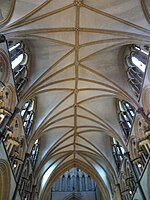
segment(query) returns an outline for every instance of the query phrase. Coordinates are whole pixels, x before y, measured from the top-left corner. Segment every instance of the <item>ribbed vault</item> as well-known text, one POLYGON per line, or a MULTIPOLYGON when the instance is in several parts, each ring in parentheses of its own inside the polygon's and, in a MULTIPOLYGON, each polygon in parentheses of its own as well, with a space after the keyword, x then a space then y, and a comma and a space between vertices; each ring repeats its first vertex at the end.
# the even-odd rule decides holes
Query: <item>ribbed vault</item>
POLYGON ((127 100, 137 108, 140 104, 134 95, 128 83, 124 67, 123 57, 125 49, 128 44, 150 44, 150 33, 148 19, 144 12, 140 0, 128 0, 124 1, 120 0, 91 0, 60 0, 34 1, 26 1, 26 9, 24 10, 24 1, 21 0, 16 2, 12 16, 8 24, 2 27, 1 32, 6 35, 8 39, 20 39, 24 40, 29 49, 30 54, 29 77, 27 86, 20 99, 19 108, 23 105, 26 100, 36 97, 37 100, 36 117, 33 130, 28 140, 29 150, 37 138, 41 146, 36 169, 37 179, 41 180, 41 177, 50 166, 51 170, 51 176, 55 175, 57 179, 57 169, 67 165, 67 163, 72 163, 75 167, 76 164, 87 167, 88 171, 92 170, 93 177, 100 176, 103 169, 107 175, 108 183, 103 176, 99 180, 103 179, 103 184, 110 189, 112 184, 116 183, 115 173, 116 173, 112 152, 111 141, 114 138, 119 141, 122 145, 126 149, 123 139, 123 134, 118 121, 117 108, 117 100, 122 99, 127 100))

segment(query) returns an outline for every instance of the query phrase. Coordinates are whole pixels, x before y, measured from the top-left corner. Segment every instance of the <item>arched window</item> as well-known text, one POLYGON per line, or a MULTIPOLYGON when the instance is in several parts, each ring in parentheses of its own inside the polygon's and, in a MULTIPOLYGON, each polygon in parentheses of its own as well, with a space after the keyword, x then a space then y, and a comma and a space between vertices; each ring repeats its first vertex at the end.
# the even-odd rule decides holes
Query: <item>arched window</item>
POLYGON ((76 191, 80 191, 80 178, 78 174, 77 173, 76 182, 76 191))
POLYGON ((8 41, 9 50, 11 61, 11 63, 13 71, 14 77, 17 93, 20 94, 26 82, 27 78, 27 69, 26 65, 28 60, 28 57, 26 53, 25 52, 24 43, 21 41, 18 42, 8 41))
POLYGON ((92 185, 91 178, 88 174, 87 181, 88 187, 88 191, 92 191, 92 185))
POLYGON ((135 110, 133 106, 129 103, 123 100, 124 101, 119 101, 119 122, 123 130, 125 135, 125 139, 129 139, 128 138, 130 134, 133 123, 134 116, 135 114, 135 110))
POLYGON ((24 104, 24 105, 21 110, 21 114, 23 122, 23 126, 25 131, 26 136, 28 136, 31 130, 33 124, 34 118, 35 102, 34 100, 30 100, 28 101, 24 104))
POLYGON ((96 184, 94 180, 88 175, 84 172, 82 171, 77 168, 71 168, 58 178, 54 183, 52 187, 52 192, 76 192, 91 191, 95 191, 96 187, 96 184))
POLYGON ((124 157, 124 152, 125 154, 124 148, 120 145, 118 141, 116 141, 113 137, 113 154, 115 161, 115 162, 119 171, 120 167, 121 168, 122 161, 124 157))
POLYGON ((127 71, 128 80, 131 86, 134 91, 136 96, 139 97, 141 92, 142 87, 144 79, 145 71, 146 73, 146 68, 148 61, 149 51, 143 47, 143 49, 135 45, 133 45, 130 47, 130 51, 129 53, 126 57, 127 71))
POLYGON ((85 176, 84 172, 81 179, 82 187, 82 191, 85 191, 86 189, 85 176))
POLYGON ((71 188, 72 190, 71 185, 71 178, 70 173, 67 178, 67 191, 72 191, 71 188))
POLYGON ((65 185, 65 180, 66 182, 65 177, 65 175, 63 175, 62 178, 61 190, 64 191, 66 190, 65 185))
POLYGON ((32 148, 30 156, 31 158, 33 168, 34 168, 36 163, 39 151, 39 143, 38 139, 37 139, 34 144, 32 148))

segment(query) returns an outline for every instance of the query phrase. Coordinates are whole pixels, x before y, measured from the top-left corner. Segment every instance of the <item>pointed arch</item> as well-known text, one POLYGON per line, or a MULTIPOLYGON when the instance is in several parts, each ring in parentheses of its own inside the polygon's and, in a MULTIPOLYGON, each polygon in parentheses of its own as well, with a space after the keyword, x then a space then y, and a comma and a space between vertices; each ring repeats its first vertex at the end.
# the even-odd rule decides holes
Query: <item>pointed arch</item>
POLYGON ((13 69, 14 78, 16 89, 17 95, 18 93, 19 97, 23 89, 24 88, 27 81, 28 75, 27 64, 28 66, 28 54, 26 52, 25 45, 23 41, 19 41, 9 40, 8 43, 8 48, 10 56, 12 71, 13 69))
POLYGON ((124 133, 124 138, 126 141, 129 137, 129 136, 131 133, 132 128, 135 115, 135 109, 129 102, 122 100, 123 101, 118 101, 118 112, 119 122, 124 133))
POLYGON ((103 198, 101 199, 105 199, 110 200, 111 198, 110 192, 103 181, 99 174, 97 172, 93 173, 93 169, 91 168, 87 168, 86 164, 77 160, 75 161, 69 161, 68 163, 64 164, 56 169, 54 173, 53 173, 51 177, 48 181, 46 187, 44 187, 40 195, 39 199, 43 200, 42 199, 48 200, 48 199, 50 195, 50 189, 57 178, 67 171, 67 170, 72 168, 76 166, 77 167, 89 175, 90 175, 93 180, 95 180, 96 183, 98 188, 102 191, 103 198))
POLYGON ((143 107, 147 114, 149 114, 150 112, 150 103, 149 105, 150 99, 150 89, 149 85, 148 85, 144 87, 142 94, 142 99, 141 97, 142 101, 143 107))
POLYGON ((113 138, 112 141, 112 149, 114 158, 118 171, 121 169, 123 158, 124 160, 124 155, 125 151, 123 147, 122 147, 118 141, 113 138))
POLYGON ((10 172, 8 163, 5 160, 1 159, 0 160, 0 199, 3 200, 9 200, 10 188, 10 172))
POLYGON ((149 0, 141 0, 142 7, 146 18, 149 23, 150 23, 150 5, 149 0))
POLYGON ((141 94, 144 80, 147 66, 148 62, 149 54, 149 50, 144 46, 137 45, 135 44, 131 44, 126 47, 125 54, 125 68, 127 76, 128 81, 136 97, 139 99, 139 98, 141 94))
POLYGON ((70 194, 63 199, 64 200, 81 200, 81 195, 79 194, 73 193, 71 194, 70 194))
POLYGON ((22 116, 23 125, 25 132, 26 137, 28 137, 33 127, 34 120, 35 116, 36 103, 36 99, 34 98, 32 99, 30 99, 24 103, 24 104, 20 110, 21 118, 22 116))
POLYGON ((0 62, 1 60, 0 65, 0 78, 1 82, 5 84, 6 83, 7 83, 10 76, 9 68, 9 64, 8 57, 6 53, 3 49, 0 48, 0 62))

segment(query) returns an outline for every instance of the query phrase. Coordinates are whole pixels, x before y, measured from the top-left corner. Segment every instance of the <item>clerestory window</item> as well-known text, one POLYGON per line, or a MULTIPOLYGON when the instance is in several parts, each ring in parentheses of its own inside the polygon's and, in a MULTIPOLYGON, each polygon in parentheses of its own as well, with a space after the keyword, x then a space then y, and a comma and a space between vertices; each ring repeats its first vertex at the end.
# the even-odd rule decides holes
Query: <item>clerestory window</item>
POLYGON ((125 139, 128 139, 129 135, 130 135, 133 123, 134 116, 135 114, 135 110, 133 106, 129 103, 123 100, 124 101, 119 101, 119 122, 121 126, 125 136, 125 139))
POLYGON ((124 149, 120 144, 118 141, 113 138, 113 154, 116 165, 118 170, 120 170, 123 158, 124 158, 124 153, 125 153, 124 149))
POLYGON ((11 63, 14 76, 15 85, 16 85, 17 94, 21 94, 20 93, 24 87, 25 84, 27 80, 27 68, 26 66, 28 61, 28 57, 26 53, 25 52, 25 46, 23 42, 21 41, 18 42, 8 41, 8 45, 9 49, 8 48, 10 55, 11 63))
POLYGON ((141 93, 142 88, 145 74, 146 70, 147 62, 148 64, 149 51, 145 48, 140 48, 139 46, 133 45, 130 48, 130 52, 126 57, 127 71, 128 80, 136 96, 139 97, 141 93))
POLYGON ((38 139, 37 139, 34 144, 32 148, 30 156, 31 158, 33 168, 34 168, 36 163, 39 151, 39 143, 38 139))
POLYGON ((26 137, 27 135, 27 138, 30 133, 31 129, 33 125, 34 119, 35 113, 34 115, 35 106, 35 102, 34 100, 30 100, 26 102, 22 108, 20 112, 22 117, 23 125, 25 131, 26 137))

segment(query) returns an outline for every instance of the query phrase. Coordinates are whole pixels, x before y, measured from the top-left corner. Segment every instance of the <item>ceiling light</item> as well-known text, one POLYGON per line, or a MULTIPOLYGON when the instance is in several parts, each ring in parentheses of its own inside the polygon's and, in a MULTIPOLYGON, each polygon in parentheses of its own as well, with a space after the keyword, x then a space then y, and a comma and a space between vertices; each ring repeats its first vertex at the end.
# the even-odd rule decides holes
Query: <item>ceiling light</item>
POLYGON ((16 164, 13 165, 15 169, 17 166, 16 164))
POLYGON ((138 166, 140 168, 143 166, 139 163, 138 166))

